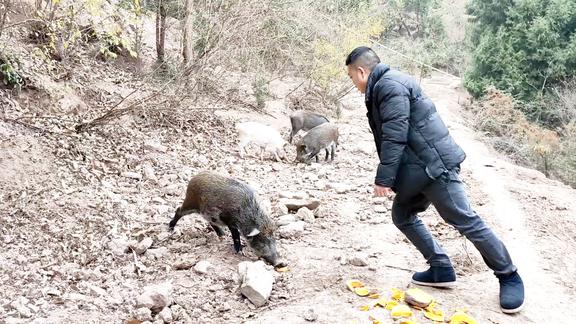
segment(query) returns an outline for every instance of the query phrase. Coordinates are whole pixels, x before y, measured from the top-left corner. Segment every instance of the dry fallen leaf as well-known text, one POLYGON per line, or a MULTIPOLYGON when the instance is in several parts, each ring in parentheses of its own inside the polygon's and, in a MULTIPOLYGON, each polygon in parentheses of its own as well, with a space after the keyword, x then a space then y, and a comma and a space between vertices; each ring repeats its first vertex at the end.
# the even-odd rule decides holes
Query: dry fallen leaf
POLYGON ((392 288, 392 293, 391 298, 396 300, 398 301, 402 301, 404 297, 404 293, 403 291, 396 288, 392 288))
POLYGON ((440 322, 444 322, 444 314, 443 310, 428 306, 424 314, 426 318, 431 319, 429 320, 440 322))

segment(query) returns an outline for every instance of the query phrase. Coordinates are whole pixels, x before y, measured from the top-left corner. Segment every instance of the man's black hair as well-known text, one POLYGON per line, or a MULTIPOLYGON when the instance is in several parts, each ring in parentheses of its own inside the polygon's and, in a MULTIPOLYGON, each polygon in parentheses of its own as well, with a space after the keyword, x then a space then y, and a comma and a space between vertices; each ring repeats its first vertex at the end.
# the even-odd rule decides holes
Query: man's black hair
POLYGON ((376 53, 369 47, 361 46, 356 48, 347 56, 346 61, 346 66, 352 65, 361 66, 370 70, 372 70, 379 62, 380 64, 380 59, 376 53))

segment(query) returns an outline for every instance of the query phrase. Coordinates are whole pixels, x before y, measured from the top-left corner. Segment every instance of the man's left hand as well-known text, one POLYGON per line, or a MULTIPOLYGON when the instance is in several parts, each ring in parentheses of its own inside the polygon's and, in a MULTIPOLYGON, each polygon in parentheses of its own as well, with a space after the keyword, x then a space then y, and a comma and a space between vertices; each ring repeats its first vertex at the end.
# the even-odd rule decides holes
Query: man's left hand
POLYGON ((394 194, 391 188, 377 185, 375 183, 374 188, 374 196, 379 197, 388 197, 394 194))

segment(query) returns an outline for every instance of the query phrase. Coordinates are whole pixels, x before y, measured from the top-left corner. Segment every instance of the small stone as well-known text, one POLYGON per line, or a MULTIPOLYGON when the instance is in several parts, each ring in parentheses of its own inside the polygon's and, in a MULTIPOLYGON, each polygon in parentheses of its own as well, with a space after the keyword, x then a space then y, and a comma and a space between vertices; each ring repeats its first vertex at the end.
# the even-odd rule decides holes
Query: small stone
POLYGON ((143 147, 145 150, 161 152, 163 153, 167 151, 167 147, 163 146, 161 143, 151 140, 145 142, 143 147))
POLYGON ((294 198, 294 193, 287 191, 282 191, 280 192, 279 193, 279 197, 282 198, 287 198, 291 199, 294 198))
POLYGON ((296 216, 292 214, 288 214, 279 217, 276 222, 278 226, 283 226, 297 221, 296 216))
POLYGON ((134 172, 124 171, 126 172, 122 172, 121 175, 123 177, 139 180, 143 179, 142 178, 142 175, 140 173, 134 172))
POLYGON ((208 270, 214 267, 212 265, 210 262, 204 260, 197 262, 193 269, 198 273, 202 274, 206 274, 210 271, 208 270))
POLYGON ((94 285, 90 285, 89 287, 91 291, 95 294, 99 296, 104 296, 108 295, 105 289, 102 288, 94 285))
POLYGON ((295 199, 283 199, 279 202, 283 204, 288 208, 289 211, 294 211, 294 212, 298 211, 301 207, 306 207, 311 210, 314 210, 320 206, 320 201, 316 200, 307 200, 301 199, 303 200, 295 199))
POLYGON ((267 270, 263 261, 251 262, 245 261, 238 264, 238 272, 242 283, 240 287, 240 292, 253 304, 257 307, 260 307, 267 303, 267 301, 271 293, 274 281, 274 277, 271 272, 267 270))
POLYGON ((374 207, 374 211, 377 213, 384 213, 388 212, 388 208, 386 206, 380 205, 378 205, 374 207))
POLYGON ((145 307, 149 309, 154 312, 158 312, 164 308, 172 303, 172 285, 169 283, 165 283, 161 284, 148 286, 144 288, 144 292, 138 297, 136 303, 137 307, 145 307))
POLYGON ((159 319, 160 319, 165 323, 170 323, 174 321, 174 318, 173 318, 171 309, 169 307, 165 307, 159 314, 159 319))
POLYGON ((344 220, 348 219, 349 220, 353 220, 357 218, 358 217, 357 212, 357 208, 354 204, 348 203, 347 203, 338 207, 338 215, 340 219, 344 220))
POLYGON ((174 264, 174 269, 177 270, 187 270, 191 268, 192 268, 193 265, 192 262, 185 260, 181 261, 177 262, 179 263, 174 264))
POLYGON ((368 258, 366 254, 360 253, 356 253, 349 261, 350 264, 356 266, 362 267, 363 266, 367 266, 368 264, 367 258, 368 258))
POLYGON ((272 169, 275 171, 279 171, 283 170, 283 166, 281 164, 277 163, 276 163, 272 165, 272 169))
POLYGON ((306 223, 302 221, 296 221, 298 222, 291 223, 284 226, 281 226, 278 230, 279 235, 283 238, 293 238, 301 236, 303 234, 305 225, 306 223))
POLYGON ((153 242, 152 238, 149 237, 145 237, 139 242, 130 246, 134 251, 137 254, 142 254, 146 252, 146 250, 152 246, 153 242))
POLYGON ((108 248, 111 250, 114 255, 118 256, 122 256, 126 253, 128 252, 129 244, 129 242, 124 239, 120 238, 116 238, 111 240, 108 244, 108 248))
POLYGON ((304 179, 307 179, 313 182, 318 181, 319 179, 318 175, 317 175, 313 173, 305 173, 303 176, 304 179))
POLYGON ((304 208, 300 208, 296 214, 296 217, 300 220, 310 223, 314 222, 315 218, 313 212, 309 209, 306 207, 302 207, 304 208))
POLYGON ((351 186, 343 183, 331 183, 327 185, 328 190, 329 189, 333 189, 337 194, 343 194, 348 192, 351 190, 351 186))
POLYGON ((162 232, 160 232, 157 236, 157 241, 162 242, 168 239, 171 235, 171 233, 166 231, 162 232))
POLYGON ((152 319, 152 314, 150 309, 146 307, 141 307, 137 309, 135 315, 136 319, 140 321, 151 321, 152 319))
POLYGON ((159 247, 161 248, 150 249, 146 251, 146 255, 149 255, 155 259, 161 259, 165 257, 168 253, 168 248, 164 247, 159 247))
POLYGON ((33 316, 33 314, 29 307, 27 305, 29 301, 28 299, 22 296, 10 303, 10 306, 14 309, 23 317, 28 318, 33 316))
POLYGON ((318 314, 316 314, 312 308, 309 308, 303 315, 303 316, 306 321, 313 322, 317 320, 318 318, 318 314))
POLYGON ((155 174, 154 169, 152 166, 147 164, 143 167, 144 177, 145 179, 150 180, 157 180, 157 178, 155 174))
POLYGON ((309 197, 309 195, 305 192, 301 191, 299 192, 295 192, 292 197, 292 198, 297 199, 308 199, 309 197))

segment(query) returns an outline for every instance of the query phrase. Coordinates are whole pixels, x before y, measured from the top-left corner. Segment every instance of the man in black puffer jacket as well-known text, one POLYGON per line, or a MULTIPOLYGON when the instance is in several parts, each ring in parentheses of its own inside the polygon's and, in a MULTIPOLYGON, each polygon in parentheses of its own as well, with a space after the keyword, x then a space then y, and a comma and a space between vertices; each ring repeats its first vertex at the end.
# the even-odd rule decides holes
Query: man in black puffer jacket
POLYGON ((503 313, 514 313, 521 310, 524 300, 524 290, 523 283, 504 245, 470 206, 465 188, 459 177, 460 165, 465 159, 465 153, 454 141, 431 100, 426 97, 414 79, 383 64, 373 50, 367 47, 358 47, 350 53, 346 60, 349 76, 360 92, 365 94, 368 121, 373 134, 380 160, 375 179, 374 192, 376 196, 388 196, 395 193, 392 211, 393 222, 425 257, 430 267, 427 271, 417 272, 412 276, 412 283, 436 287, 451 287, 456 280, 455 273, 449 258, 417 215, 432 204, 444 220, 453 226, 473 243, 500 281, 500 303, 503 313))

